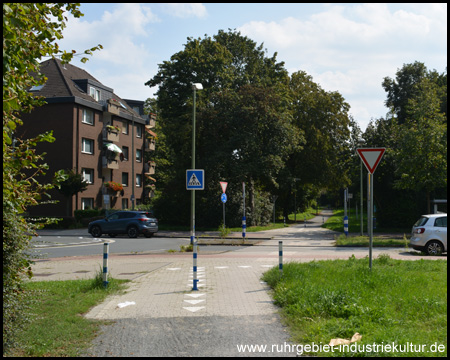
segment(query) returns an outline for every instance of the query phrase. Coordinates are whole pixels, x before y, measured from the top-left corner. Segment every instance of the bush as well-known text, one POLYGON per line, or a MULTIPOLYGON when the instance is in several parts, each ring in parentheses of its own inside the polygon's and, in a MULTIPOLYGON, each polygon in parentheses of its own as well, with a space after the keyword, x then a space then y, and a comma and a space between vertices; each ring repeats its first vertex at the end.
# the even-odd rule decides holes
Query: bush
POLYGON ((94 217, 99 216, 101 215, 101 211, 97 209, 87 209, 85 210, 75 210, 74 213, 77 222, 82 222, 82 219, 86 218, 90 218, 94 217))

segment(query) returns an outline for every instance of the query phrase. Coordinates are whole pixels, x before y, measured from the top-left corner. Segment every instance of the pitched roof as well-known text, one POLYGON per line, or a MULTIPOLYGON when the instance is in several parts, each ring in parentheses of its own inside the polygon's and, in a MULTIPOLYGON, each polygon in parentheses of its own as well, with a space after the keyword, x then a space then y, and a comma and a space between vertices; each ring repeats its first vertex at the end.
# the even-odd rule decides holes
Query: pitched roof
POLYGON ((48 100, 59 98, 79 98, 84 100, 93 104, 104 105, 108 99, 114 99, 122 103, 126 107, 119 110, 132 115, 142 117, 137 113, 123 100, 115 94, 113 89, 106 86, 84 70, 71 64, 62 64, 59 59, 49 59, 40 64, 40 72, 48 78, 45 84, 41 89, 37 90, 30 89, 34 94, 45 97, 48 100), (101 91, 101 96, 98 102, 93 97, 89 95, 89 85, 93 86, 101 91))

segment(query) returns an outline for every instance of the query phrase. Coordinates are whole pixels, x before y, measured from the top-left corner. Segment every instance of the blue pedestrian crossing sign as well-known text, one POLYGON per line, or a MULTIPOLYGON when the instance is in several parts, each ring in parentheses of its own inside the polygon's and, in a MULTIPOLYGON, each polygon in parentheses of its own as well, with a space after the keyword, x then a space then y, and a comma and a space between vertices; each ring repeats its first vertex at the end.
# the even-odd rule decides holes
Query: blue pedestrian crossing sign
POLYGON ((224 192, 221 196, 221 201, 224 203, 226 203, 227 199, 227 196, 224 192))
POLYGON ((186 170, 186 189, 189 190, 204 190, 204 170, 193 169, 189 170, 186 170))

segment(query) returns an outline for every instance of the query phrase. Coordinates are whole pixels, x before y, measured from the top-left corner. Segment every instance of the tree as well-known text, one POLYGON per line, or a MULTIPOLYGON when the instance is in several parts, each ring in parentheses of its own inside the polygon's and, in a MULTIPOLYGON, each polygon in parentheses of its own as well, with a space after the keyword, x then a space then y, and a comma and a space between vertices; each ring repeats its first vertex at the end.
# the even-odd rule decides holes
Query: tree
POLYGON ((428 70, 424 63, 423 63, 417 61, 411 64, 404 64, 402 68, 397 71, 395 80, 388 77, 384 78, 382 85, 387 94, 387 98, 385 103, 388 108, 391 109, 398 119, 399 124, 403 124, 408 116, 407 111, 408 103, 410 99, 415 98, 418 94, 418 89, 416 85, 426 78, 439 85, 438 96, 441 101, 441 106, 440 111, 447 113, 447 102, 446 89, 447 87, 446 74, 440 75, 436 70, 430 71, 428 70))
POLYGON ((302 70, 291 75, 289 84, 290 96, 290 106, 293 118, 293 125, 303 136, 302 147, 293 148, 288 158, 286 168, 281 174, 280 180, 282 184, 279 201, 284 202, 285 217, 292 208, 290 200, 292 190, 298 191, 297 204, 301 204, 305 209, 307 200, 316 199, 320 191, 325 188, 331 191, 340 189, 349 184, 348 167, 352 154, 350 150, 350 128, 352 123, 348 114, 349 106, 338 92, 326 92, 302 70))
MULTIPOLYGON (((45 56, 60 56, 64 61, 68 61, 74 56, 75 51, 61 53, 55 40, 61 38, 65 23, 64 13, 69 12, 76 17, 82 16, 78 9, 79 4, 63 3, 54 4, 40 3, 3 3, 3 10, 3 217, 3 350, 4 354, 14 343, 15 335, 20 327, 23 316, 23 298, 22 277, 26 274, 31 276, 30 259, 27 253, 30 237, 39 226, 30 223, 22 216, 28 207, 37 204, 48 191, 65 178, 61 172, 56 172, 54 184, 40 184, 38 178, 49 168, 43 161, 43 154, 36 154, 35 147, 38 142, 54 140, 51 131, 31 139, 16 139, 14 135, 16 128, 21 125, 20 113, 32 111, 33 107, 43 105, 43 100, 33 96, 28 90, 32 86, 43 84, 46 79, 39 73, 39 60, 45 56)), ((101 47, 100 45, 84 52, 88 54, 101 47)))
MULTIPOLYGON (((246 172, 252 174, 252 184, 263 187, 276 186, 275 176, 282 162, 283 152, 276 154, 277 149, 288 141, 295 130, 284 134, 285 128, 290 124, 290 117, 285 108, 286 99, 288 76, 283 63, 276 63, 276 54, 268 59, 262 47, 236 31, 220 32, 212 38, 207 36, 203 39, 195 39, 189 38, 184 50, 173 55, 170 61, 165 61, 159 65, 159 71, 146 85, 160 87, 157 93, 159 113, 158 117, 165 139, 168 152, 173 155, 171 170, 174 174, 166 185, 160 204, 175 204, 179 210, 177 221, 187 222, 189 211, 189 204, 184 185, 185 171, 190 165, 192 122, 192 83, 202 83, 204 90, 198 92, 197 111, 197 128, 198 168, 204 163, 207 179, 229 178, 232 172, 224 172, 232 168, 233 163, 246 164, 246 172), (267 103, 267 99, 274 100, 273 105, 267 103), (279 138, 282 133, 287 136, 283 139, 279 138), (261 136, 267 141, 263 144, 261 136)), ((198 195, 204 197, 198 204, 208 203, 206 191, 198 195)), ((247 173, 240 173, 241 178, 245 178, 247 173)), ((206 220, 202 217, 196 224, 206 220)), ((163 219, 165 214, 158 213, 163 219)), ((221 217, 219 211, 217 218, 221 217)))
POLYGON ((86 182, 81 174, 75 173, 77 172, 73 169, 66 171, 67 179, 59 184, 59 191, 66 197, 67 201, 67 216, 70 216, 70 199, 75 195, 80 192, 86 191, 88 184, 87 180, 86 182))
POLYGON ((428 79, 424 78, 414 86, 414 97, 410 98, 405 108, 406 118, 403 124, 394 123, 396 166, 396 173, 398 177, 395 186, 401 189, 409 189, 417 191, 425 190, 427 197, 427 212, 430 213, 430 194, 434 189, 447 187, 447 123, 445 114, 440 112, 441 106, 437 85, 428 79))

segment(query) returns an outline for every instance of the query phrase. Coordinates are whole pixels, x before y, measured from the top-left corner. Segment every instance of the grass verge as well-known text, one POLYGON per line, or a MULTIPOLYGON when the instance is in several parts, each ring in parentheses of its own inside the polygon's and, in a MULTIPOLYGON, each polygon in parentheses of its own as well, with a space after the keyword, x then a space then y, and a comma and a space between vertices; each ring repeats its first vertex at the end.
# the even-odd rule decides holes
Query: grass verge
MULTIPOLYGON (((335 231, 344 233, 344 209, 339 209, 337 210, 333 210, 333 214, 322 227, 335 231)), ((347 214, 348 217, 349 233, 360 233, 361 229, 360 222, 360 215, 358 217, 354 209, 348 209, 347 214)), ((398 228, 383 228, 378 225, 374 228, 374 233, 387 233, 410 234, 411 230, 412 224, 405 224, 406 227, 398 228)), ((363 232, 367 233, 367 214, 364 214, 363 225, 363 232)))
POLYGON ((272 287, 275 304, 280 306, 283 319, 290 328, 293 342, 297 344, 310 345, 328 345, 332 338, 350 339, 357 331, 363 338, 353 346, 357 353, 353 352, 351 346, 347 349, 336 347, 332 350, 309 354, 323 356, 447 356, 447 261, 441 260, 434 261, 430 260, 404 261, 390 259, 388 255, 380 255, 373 263, 372 271, 369 270, 368 259, 357 259, 353 256, 347 260, 317 261, 306 263, 289 263, 284 265, 281 277, 278 268, 274 268, 263 274, 263 279, 272 287), (392 346, 375 347, 374 344, 392 346))
POLYGON ((126 280, 109 279, 108 289, 104 289, 100 272, 95 279, 64 281, 42 281, 26 283, 26 290, 29 294, 28 301, 30 323, 20 335, 18 340, 19 346, 11 351, 10 356, 25 357, 72 357, 79 356, 81 351, 87 348, 95 337, 101 325, 108 323, 86 319, 82 315, 92 307, 104 300, 109 295, 123 291, 126 280))
MULTIPOLYGON (((346 237, 343 233, 336 238, 336 247, 369 247, 369 236, 350 236, 346 237)), ((409 240, 404 235, 403 239, 395 239, 387 237, 387 238, 383 237, 379 237, 373 236, 373 247, 401 247, 408 248, 409 240)))

